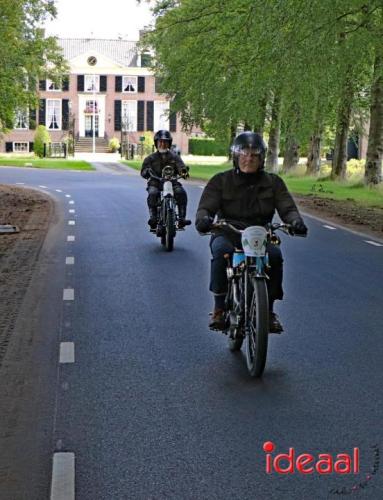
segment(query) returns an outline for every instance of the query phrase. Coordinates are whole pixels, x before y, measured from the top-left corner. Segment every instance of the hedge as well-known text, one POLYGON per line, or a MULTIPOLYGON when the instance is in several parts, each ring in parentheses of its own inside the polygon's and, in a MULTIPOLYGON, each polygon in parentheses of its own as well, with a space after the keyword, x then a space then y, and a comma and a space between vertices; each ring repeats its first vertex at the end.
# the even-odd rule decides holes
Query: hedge
POLYGON ((198 155, 209 156, 207 155, 226 156, 228 153, 228 146, 225 144, 217 141, 213 139, 199 138, 189 138, 188 150, 189 154, 198 155))

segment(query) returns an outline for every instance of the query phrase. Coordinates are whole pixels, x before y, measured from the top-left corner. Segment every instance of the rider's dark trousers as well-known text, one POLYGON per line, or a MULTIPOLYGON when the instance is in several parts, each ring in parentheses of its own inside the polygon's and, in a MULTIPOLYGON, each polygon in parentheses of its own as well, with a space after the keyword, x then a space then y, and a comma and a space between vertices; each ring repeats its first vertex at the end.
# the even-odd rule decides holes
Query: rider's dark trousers
MULTIPOLYGON (((211 237, 210 246, 212 255, 211 266, 211 271, 210 290, 215 294, 224 294, 227 290, 227 278, 226 269, 227 265, 223 254, 232 254, 234 250, 234 246, 230 239, 222 235, 211 237)), ((267 249, 269 256, 269 263, 271 268, 268 273, 269 279, 267 283, 269 297, 270 303, 277 299, 281 300, 283 297, 282 281, 283 277, 283 258, 279 246, 268 244, 267 249)))
MULTIPOLYGON (((149 208, 156 208, 159 200, 161 189, 159 185, 149 184, 147 188, 148 193, 147 202, 149 208)), ((186 192, 182 186, 179 182, 173 182, 174 196, 178 206, 182 206, 186 207, 187 203, 187 196, 186 192)))

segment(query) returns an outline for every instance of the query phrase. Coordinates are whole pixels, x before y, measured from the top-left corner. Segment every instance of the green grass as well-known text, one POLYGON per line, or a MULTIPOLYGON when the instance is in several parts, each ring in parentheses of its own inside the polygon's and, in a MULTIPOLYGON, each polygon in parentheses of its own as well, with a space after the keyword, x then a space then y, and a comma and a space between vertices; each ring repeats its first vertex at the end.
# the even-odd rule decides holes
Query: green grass
MULTIPOLYGON (((280 175, 284 180, 288 188, 293 194, 307 196, 313 195, 338 200, 349 200, 365 206, 383 208, 383 186, 369 188, 364 186, 361 180, 362 172, 356 179, 353 172, 352 180, 345 182, 337 182, 327 179, 318 179, 314 177, 306 177, 301 173, 296 174, 280 175)), ((226 162, 219 165, 206 165, 200 164, 190 165, 190 179, 196 179, 207 180, 217 173, 231 168, 231 163, 226 162)), ((139 171, 143 161, 129 160, 124 163, 139 171)))
POLYGON ((82 170, 95 170, 88 162, 77 160, 55 159, 35 159, 30 157, 20 158, 12 158, 0 157, 0 166, 9 166, 26 167, 31 166, 35 168, 50 169, 59 169, 82 170))

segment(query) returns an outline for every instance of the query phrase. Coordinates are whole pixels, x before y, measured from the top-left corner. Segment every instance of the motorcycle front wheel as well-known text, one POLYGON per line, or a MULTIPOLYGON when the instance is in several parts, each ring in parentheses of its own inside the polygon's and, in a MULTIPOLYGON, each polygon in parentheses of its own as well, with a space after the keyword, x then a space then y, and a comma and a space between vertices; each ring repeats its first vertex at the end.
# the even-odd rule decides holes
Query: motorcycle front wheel
POLYGON ((269 319, 268 300, 268 295, 266 281, 265 279, 252 279, 253 292, 247 324, 246 349, 246 356, 248 371, 252 377, 261 377, 265 368, 268 345, 269 319))
POLYGON ((165 238, 165 247, 167 251, 172 251, 174 247, 175 225, 175 215, 174 210, 173 208, 168 206, 166 211, 165 238))

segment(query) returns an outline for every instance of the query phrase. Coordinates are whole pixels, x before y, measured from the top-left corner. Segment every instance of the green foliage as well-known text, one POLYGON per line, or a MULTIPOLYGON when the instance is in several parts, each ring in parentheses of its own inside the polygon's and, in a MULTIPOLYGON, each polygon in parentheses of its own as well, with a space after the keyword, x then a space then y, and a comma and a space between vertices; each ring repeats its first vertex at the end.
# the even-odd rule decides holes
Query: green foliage
POLYGON ((34 137, 34 151, 35 155, 41 158, 45 157, 44 156, 44 144, 46 144, 51 143, 51 139, 50 135, 48 131, 44 125, 39 125, 36 130, 34 137))
POLYGON ((145 138, 142 144, 143 144, 143 153, 144 155, 148 155, 152 153, 153 151, 154 142, 153 139, 154 135, 153 132, 147 131, 143 133, 143 137, 145 138))
POLYGON ((68 69, 55 39, 51 37, 44 38, 44 31, 41 27, 43 20, 56 16, 56 10, 52 1, 40 0, 1 0, 0 5, 0 132, 8 128, 13 128, 15 109, 35 108, 37 103, 37 91, 39 79, 50 78, 56 81, 68 69))
POLYGON ((120 143, 118 138, 114 137, 112 137, 109 141, 109 151, 113 153, 117 151, 120 147, 120 143))
POLYGON ((198 155, 209 155, 224 156, 228 154, 228 150, 229 146, 221 142, 219 142, 213 139, 205 138, 190 138, 188 146, 189 146, 189 154, 198 155))

